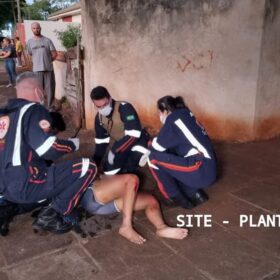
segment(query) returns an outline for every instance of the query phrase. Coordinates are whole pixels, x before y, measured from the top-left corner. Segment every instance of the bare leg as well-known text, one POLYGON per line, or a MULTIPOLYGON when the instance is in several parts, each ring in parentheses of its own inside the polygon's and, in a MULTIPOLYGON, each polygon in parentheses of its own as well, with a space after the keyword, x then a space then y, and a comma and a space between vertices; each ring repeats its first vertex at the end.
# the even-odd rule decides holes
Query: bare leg
MULTIPOLYGON (((150 222, 156 227, 156 234, 161 237, 168 238, 177 239, 181 239, 185 238, 188 234, 188 230, 187 229, 179 228, 175 228, 167 226, 163 220, 159 205, 157 201, 151 194, 145 193, 138 193, 137 196, 134 208, 134 210, 138 211, 139 210, 145 210, 145 213, 150 222)), ((123 208, 123 202, 122 198, 116 200, 116 204, 121 211, 123 208)))
POLYGON ((119 230, 120 235, 133 242, 137 244, 143 244, 146 240, 133 229, 132 224, 132 216, 138 188, 139 182, 138 177, 134 175, 128 174, 123 175, 109 176, 103 177, 100 181, 94 188, 95 196, 97 200, 105 204, 109 202, 118 198, 121 198, 122 202, 122 207, 123 221, 121 226, 119 230))

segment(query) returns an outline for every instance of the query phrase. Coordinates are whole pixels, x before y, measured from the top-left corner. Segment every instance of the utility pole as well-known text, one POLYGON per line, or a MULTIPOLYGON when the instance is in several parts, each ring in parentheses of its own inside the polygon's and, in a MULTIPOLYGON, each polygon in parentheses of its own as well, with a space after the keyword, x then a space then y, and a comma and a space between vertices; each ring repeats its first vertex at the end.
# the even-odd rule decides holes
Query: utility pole
POLYGON ((21 13, 20 4, 20 0, 16 0, 17 4, 18 18, 18 23, 21 23, 22 22, 21 13))

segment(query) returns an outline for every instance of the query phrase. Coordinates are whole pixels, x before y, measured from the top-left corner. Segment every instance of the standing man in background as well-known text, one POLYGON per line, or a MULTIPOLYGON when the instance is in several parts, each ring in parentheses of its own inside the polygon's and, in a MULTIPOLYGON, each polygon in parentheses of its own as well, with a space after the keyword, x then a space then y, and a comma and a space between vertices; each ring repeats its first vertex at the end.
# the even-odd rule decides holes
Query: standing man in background
POLYGON ((41 25, 37 22, 33 22, 31 26, 32 31, 34 35, 34 37, 28 40, 27 45, 28 55, 32 56, 33 68, 33 72, 36 73, 44 90, 45 100, 47 100, 46 106, 49 110, 53 111, 54 109, 53 105, 55 89, 55 80, 52 61, 56 59, 57 53, 53 43, 50 39, 42 35, 41 34, 41 25))

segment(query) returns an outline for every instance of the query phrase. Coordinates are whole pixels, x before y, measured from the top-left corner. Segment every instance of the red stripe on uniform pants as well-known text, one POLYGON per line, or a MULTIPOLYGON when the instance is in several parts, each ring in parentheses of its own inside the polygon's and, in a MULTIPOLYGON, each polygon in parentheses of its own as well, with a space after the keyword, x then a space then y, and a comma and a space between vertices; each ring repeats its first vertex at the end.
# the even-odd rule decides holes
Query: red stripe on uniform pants
POLYGON ((119 148, 118 148, 116 152, 124 152, 122 151, 126 150, 127 147, 134 142, 135 138, 134 137, 130 137, 127 142, 126 142, 119 148))
POLYGON ((36 180, 30 179, 29 182, 32 183, 38 184, 42 184, 46 182, 46 180, 36 180))
POLYGON ((95 173, 92 177, 93 171, 92 169, 88 169, 89 175, 86 179, 83 185, 82 186, 70 202, 66 211, 64 214, 65 215, 69 214, 71 211, 76 205, 80 196, 80 193, 83 193, 85 188, 93 181, 97 173, 97 170, 96 165, 94 165, 95 169, 95 173), (89 178, 93 177, 92 178, 92 179, 89 178))
POLYGON ((151 160, 152 165, 153 164, 157 164, 167 168, 168 169, 177 171, 186 172, 192 172, 197 170, 202 164, 202 162, 201 161, 197 161, 193 166, 181 166, 168 163, 163 162, 156 160, 151 160))
POLYGON ((30 151, 28 158, 28 162, 30 162, 32 158, 32 151, 30 151))
POLYGON ((78 173, 82 171, 82 169, 77 169, 79 170, 72 170, 72 173, 78 173))
POLYGON ((155 172, 154 172, 153 168, 149 167, 150 170, 157 183, 159 189, 163 196, 167 199, 169 199, 170 198, 166 191, 165 190, 165 189, 162 183, 159 179, 155 172))
POLYGON ((54 142, 52 146, 53 146, 54 149, 61 151, 66 151, 71 152, 72 150, 72 148, 68 146, 64 145, 61 145, 55 142, 54 142))

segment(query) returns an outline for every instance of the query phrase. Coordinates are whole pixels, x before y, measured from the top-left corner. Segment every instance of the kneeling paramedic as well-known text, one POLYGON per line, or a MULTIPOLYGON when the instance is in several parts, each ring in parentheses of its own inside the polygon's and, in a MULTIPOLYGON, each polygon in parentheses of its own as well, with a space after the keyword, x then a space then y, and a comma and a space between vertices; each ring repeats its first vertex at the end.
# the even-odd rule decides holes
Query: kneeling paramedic
POLYGON ((64 218, 67 217, 78 203, 84 192, 93 181, 97 171, 95 163, 86 158, 81 158, 48 166, 46 161, 52 160, 53 161, 65 154, 75 151, 79 146, 79 140, 76 138, 65 140, 61 140, 52 134, 50 128, 51 117, 49 113, 41 104, 43 101, 43 91, 35 74, 31 72, 26 72, 17 77, 17 98, 9 100, 7 107, 2 109, 0 115, 0 167, 1 171, 0 182, 0 193, 9 201, 20 204, 33 203, 47 199, 51 201, 50 205, 43 209, 33 224, 33 228, 47 230, 56 233, 63 233, 69 231, 73 226, 64 218))

